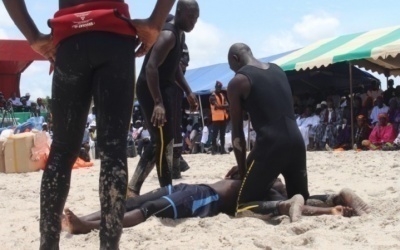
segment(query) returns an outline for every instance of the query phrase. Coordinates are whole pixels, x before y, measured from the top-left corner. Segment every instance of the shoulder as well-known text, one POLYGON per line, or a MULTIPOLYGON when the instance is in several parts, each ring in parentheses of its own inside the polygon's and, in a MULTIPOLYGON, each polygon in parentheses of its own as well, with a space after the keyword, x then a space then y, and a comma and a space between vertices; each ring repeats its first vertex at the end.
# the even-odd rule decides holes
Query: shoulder
POLYGON ((228 87, 228 96, 232 97, 233 96, 239 96, 243 98, 247 98, 248 94, 250 93, 251 85, 249 79, 244 75, 240 73, 237 73, 234 78, 229 82, 228 87))

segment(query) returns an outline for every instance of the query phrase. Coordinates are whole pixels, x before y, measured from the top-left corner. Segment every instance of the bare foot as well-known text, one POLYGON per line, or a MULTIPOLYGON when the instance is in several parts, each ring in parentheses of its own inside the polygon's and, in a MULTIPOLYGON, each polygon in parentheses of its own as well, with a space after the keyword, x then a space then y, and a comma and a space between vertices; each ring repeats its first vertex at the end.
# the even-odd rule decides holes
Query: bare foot
POLYGON ((290 199, 279 203, 278 207, 280 214, 289 216, 291 222, 295 222, 299 220, 301 218, 303 206, 304 206, 304 199, 302 195, 298 194, 297 194, 290 199))
POLYGON ((65 215, 63 219, 63 222, 65 219, 65 222, 62 223, 63 227, 63 229, 67 231, 71 234, 85 234, 90 232, 92 230, 86 225, 85 221, 80 220, 72 211, 67 208, 64 211, 65 215), (64 229, 64 225, 65 223, 65 227, 64 229))
POLYGON ((345 207, 340 205, 332 208, 331 211, 332 215, 344 216, 345 217, 350 217, 354 215, 354 210, 350 207, 345 207))
POLYGON ((335 205, 341 205, 347 207, 349 207, 353 209, 355 213, 355 215, 361 216, 369 213, 370 209, 368 205, 358 196, 351 190, 347 188, 345 188, 341 190, 339 194, 334 201, 335 205))

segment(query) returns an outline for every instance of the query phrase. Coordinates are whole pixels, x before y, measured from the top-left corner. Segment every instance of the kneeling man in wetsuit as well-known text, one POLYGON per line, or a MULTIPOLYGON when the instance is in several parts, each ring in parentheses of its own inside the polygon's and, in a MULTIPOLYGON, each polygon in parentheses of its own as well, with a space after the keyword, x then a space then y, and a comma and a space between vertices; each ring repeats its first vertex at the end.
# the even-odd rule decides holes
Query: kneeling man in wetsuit
POLYGON ((236 74, 228 86, 228 97, 230 104, 232 127, 232 143, 238 167, 233 167, 227 176, 234 176, 236 171, 243 183, 237 200, 237 211, 242 211, 244 203, 261 200, 265 200, 266 195, 280 173, 285 179, 288 199, 299 193, 307 200, 309 196, 307 177, 305 145, 295 120, 290 86, 285 73, 279 66, 271 63, 263 63, 255 59, 249 47, 241 42, 231 46, 228 57, 230 67, 236 74), (246 160, 246 145, 243 130, 243 111, 249 112, 256 135, 256 143, 246 160))

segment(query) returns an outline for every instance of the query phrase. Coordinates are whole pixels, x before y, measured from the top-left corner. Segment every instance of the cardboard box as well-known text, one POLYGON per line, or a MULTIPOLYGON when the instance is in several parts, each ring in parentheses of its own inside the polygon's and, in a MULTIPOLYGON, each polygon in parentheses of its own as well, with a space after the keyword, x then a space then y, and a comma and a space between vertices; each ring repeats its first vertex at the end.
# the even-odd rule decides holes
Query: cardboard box
POLYGON ((4 148, 5 141, 4 140, 0 140, 0 172, 3 173, 5 172, 5 163, 4 148))
POLYGON ((34 133, 28 132, 25 133, 17 134, 10 136, 7 140, 5 144, 4 150, 5 160, 5 173, 23 173, 36 171, 38 170, 31 160, 31 150, 34 144, 34 133))

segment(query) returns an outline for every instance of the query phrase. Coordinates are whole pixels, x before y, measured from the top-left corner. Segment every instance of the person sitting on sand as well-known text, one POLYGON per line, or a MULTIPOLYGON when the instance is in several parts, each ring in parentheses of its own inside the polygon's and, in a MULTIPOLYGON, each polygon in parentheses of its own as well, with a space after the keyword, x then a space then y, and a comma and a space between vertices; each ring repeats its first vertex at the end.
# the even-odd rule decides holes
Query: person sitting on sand
POLYGON ((388 120, 388 115, 385 113, 381 113, 378 117, 378 123, 373 129, 369 137, 369 139, 362 142, 362 145, 372 150, 378 150, 380 149, 387 144, 391 145, 394 141, 396 137, 396 134, 392 124, 388 123, 389 119, 388 120))
MULTIPOLYGON (((236 205, 236 200, 241 184, 241 180, 225 179, 212 184, 199 184, 195 185, 183 184, 163 187, 140 196, 128 198, 126 202, 126 211, 123 221, 123 227, 132 227, 144 222, 151 216, 175 219, 195 217, 209 217, 217 215, 219 213, 234 214, 236 205)), ((356 195, 350 189, 343 189, 339 194, 335 195, 320 196, 318 201, 313 201, 314 204, 318 203, 318 205, 331 203, 332 207, 312 207, 304 204, 304 198, 300 195, 295 195, 290 200, 286 200, 286 188, 278 178, 268 195, 269 201, 252 202, 244 205, 243 211, 238 211, 238 217, 248 217, 267 218, 271 216, 284 215, 290 216, 291 221, 295 221, 299 219, 301 215, 320 215, 324 214, 333 215, 339 215, 349 217, 353 215, 362 215, 369 212, 368 206, 356 195)), ((65 215, 62 220, 62 228, 72 234, 86 234, 93 230, 100 228, 100 211, 81 217, 76 216, 71 210, 65 208, 65 215)))

